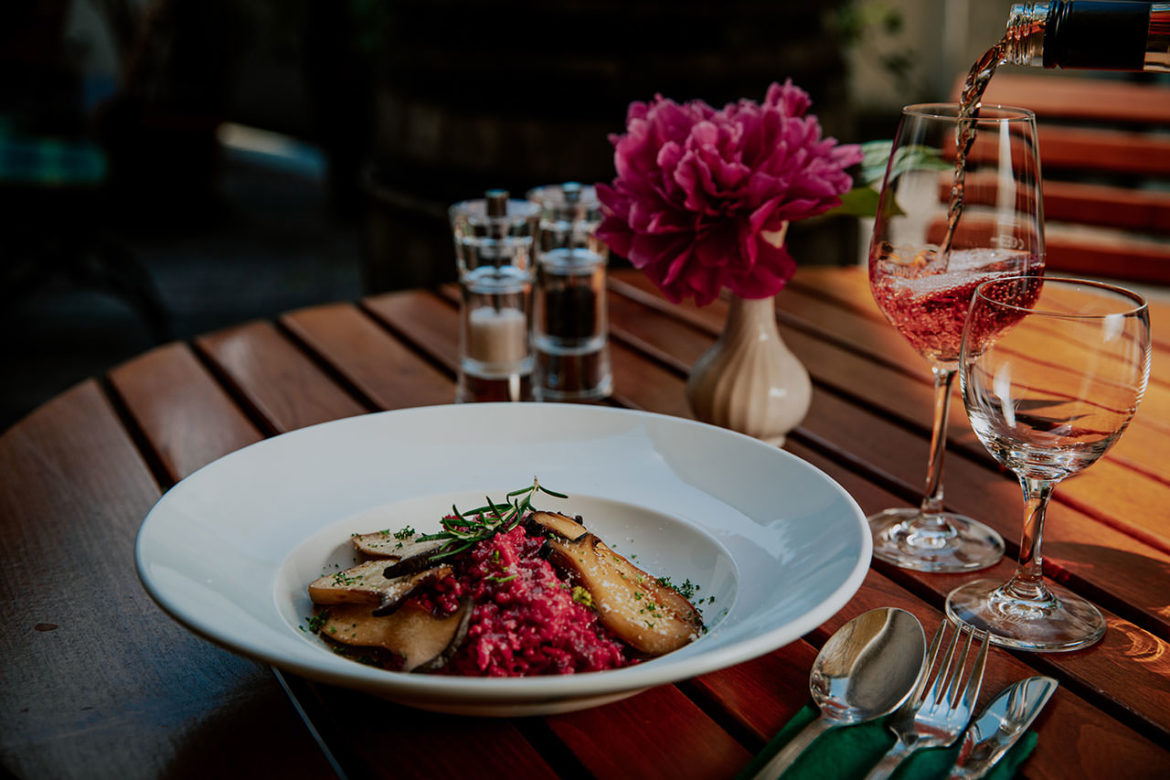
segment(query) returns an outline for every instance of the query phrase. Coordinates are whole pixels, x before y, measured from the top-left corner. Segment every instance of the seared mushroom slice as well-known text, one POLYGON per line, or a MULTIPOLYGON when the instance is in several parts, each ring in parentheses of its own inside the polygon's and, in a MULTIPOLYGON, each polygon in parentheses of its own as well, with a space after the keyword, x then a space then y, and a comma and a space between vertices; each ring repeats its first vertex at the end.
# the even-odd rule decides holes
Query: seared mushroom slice
POLYGON ((450 616, 439 618, 424 610, 407 607, 385 617, 372 616, 367 605, 345 604, 329 606, 322 614, 324 619, 319 633, 331 640, 349 645, 382 648, 403 657, 402 672, 421 672, 432 671, 445 665, 466 639, 473 609, 471 598, 465 598, 457 611, 450 616))
POLYGON ((320 577, 309 585, 309 594, 312 601, 320 605, 347 604, 377 604, 374 614, 381 615, 394 611, 404 599, 425 582, 449 576, 452 572, 451 566, 443 565, 400 577, 388 578, 384 576, 386 565, 384 560, 375 560, 363 563, 349 569, 320 577))
POLYGON ((545 511, 534 511, 530 518, 531 522, 544 531, 556 534, 571 542, 578 541, 588 533, 587 529, 577 520, 563 514, 545 511))
POLYGON ((553 550, 553 562, 568 572, 574 581, 588 590, 600 622, 616 636, 640 652, 653 656, 661 655, 684 646, 698 637, 702 627, 701 614, 688 600, 672 588, 662 585, 654 578, 605 545, 599 538, 590 533, 575 542, 567 542, 554 537, 548 537, 553 550))
MULTIPOLYGON (((421 648, 424 638, 429 638, 437 645, 441 641, 448 626, 454 626, 445 647, 429 659, 409 668, 404 664, 404 671, 411 671, 421 673, 434 671, 446 665, 460 648, 468 635, 474 608, 474 600, 468 595, 461 600, 459 609, 449 617, 441 619, 443 626, 442 631, 430 626, 416 628, 416 636, 410 640, 408 649, 421 648)), ((420 658, 426 655, 425 649, 419 653, 420 658)), ((403 635, 410 634, 409 630, 404 630, 403 635)), ((405 657, 407 653, 400 651, 405 657)), ((414 628, 407 625, 407 629, 414 628)))
POLYGON ((418 556, 435 550, 443 544, 444 540, 434 540, 418 541, 420 534, 411 534, 402 539, 388 529, 364 534, 356 534, 350 538, 356 550, 361 553, 373 558, 387 558, 395 561, 418 556))

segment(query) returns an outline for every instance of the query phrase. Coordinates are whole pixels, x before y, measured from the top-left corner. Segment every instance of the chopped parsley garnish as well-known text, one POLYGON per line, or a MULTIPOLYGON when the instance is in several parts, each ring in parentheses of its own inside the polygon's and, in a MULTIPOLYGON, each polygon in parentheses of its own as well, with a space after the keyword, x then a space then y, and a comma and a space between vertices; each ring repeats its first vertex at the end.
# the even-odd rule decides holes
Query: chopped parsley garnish
POLYGON ((322 610, 317 614, 306 618, 306 622, 307 628, 311 633, 318 634, 324 626, 329 618, 329 614, 328 610, 322 610))
POLYGON ((674 584, 669 577, 661 577, 657 580, 660 585, 665 587, 669 587, 673 589, 685 598, 689 600, 693 600, 700 589, 699 585, 694 584, 688 579, 681 585, 674 584))

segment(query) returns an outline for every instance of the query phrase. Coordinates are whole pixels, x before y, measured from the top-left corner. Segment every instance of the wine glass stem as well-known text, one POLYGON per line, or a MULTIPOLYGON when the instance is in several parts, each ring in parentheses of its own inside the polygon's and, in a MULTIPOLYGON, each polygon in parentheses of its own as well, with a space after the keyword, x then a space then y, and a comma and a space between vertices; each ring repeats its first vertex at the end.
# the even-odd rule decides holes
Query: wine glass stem
POLYGON ((946 522, 939 516, 943 510, 943 499, 942 474, 946 445, 950 398, 956 370, 935 366, 931 368, 934 374, 935 386, 934 411, 929 463, 926 482, 925 497, 921 505, 921 511, 928 521, 940 525, 946 522))
POLYGON ((1020 476, 1020 483, 1023 489, 1025 501, 1025 516, 1017 569, 1011 580, 1004 586, 1014 597, 1034 601, 1042 601, 1052 598, 1043 583, 1041 546, 1044 521, 1048 503, 1056 482, 1020 476))

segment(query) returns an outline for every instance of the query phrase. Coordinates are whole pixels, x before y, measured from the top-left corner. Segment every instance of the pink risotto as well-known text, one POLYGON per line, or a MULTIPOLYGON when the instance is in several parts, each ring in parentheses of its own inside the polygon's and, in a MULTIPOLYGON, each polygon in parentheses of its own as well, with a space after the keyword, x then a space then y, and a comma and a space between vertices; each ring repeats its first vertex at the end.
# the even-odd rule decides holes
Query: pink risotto
POLYGON ((531 496, 538 491, 563 499, 534 480, 532 487, 508 493, 508 500, 466 513, 455 509, 442 519, 439 532, 418 533, 409 526, 351 535, 359 562, 349 568, 324 574, 307 585, 314 612, 307 629, 327 640, 337 653, 394 671, 480 677, 506 677, 573 674, 621 668, 674 651, 697 639, 705 629, 700 612, 681 590, 643 570, 612 549, 584 525, 585 519, 531 507, 531 496))
POLYGON ((564 674, 611 669, 636 663, 623 644, 612 638, 589 607, 574 600, 574 587, 559 577, 550 562, 538 555, 545 539, 540 535, 529 535, 523 525, 480 542, 450 562, 456 573, 433 584, 426 592, 416 595, 418 606, 447 614, 457 610, 460 598, 469 594, 475 603, 467 638, 447 665, 435 673, 468 676, 519 676, 564 674))

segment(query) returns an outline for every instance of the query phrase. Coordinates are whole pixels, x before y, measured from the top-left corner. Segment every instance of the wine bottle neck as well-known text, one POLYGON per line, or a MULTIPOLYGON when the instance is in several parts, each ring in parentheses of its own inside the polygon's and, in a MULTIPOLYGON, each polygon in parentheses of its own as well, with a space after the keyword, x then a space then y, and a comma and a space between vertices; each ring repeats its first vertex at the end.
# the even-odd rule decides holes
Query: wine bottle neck
POLYGON ((1038 67, 1136 71, 1170 71, 1170 3, 1129 2, 1102 2, 1095 0, 1054 0, 1050 2, 1030 2, 1012 5, 1002 46, 1001 63, 1038 67))
POLYGON ((1145 71, 1170 72, 1170 2, 1164 3, 1154 3, 1151 8, 1149 27, 1145 57, 1145 71))
POLYGON ((1003 48, 1001 63, 1043 67, 1045 27, 1052 3, 1046 2, 1029 2, 1013 5, 1010 10, 1007 31, 1002 44, 1003 48))

